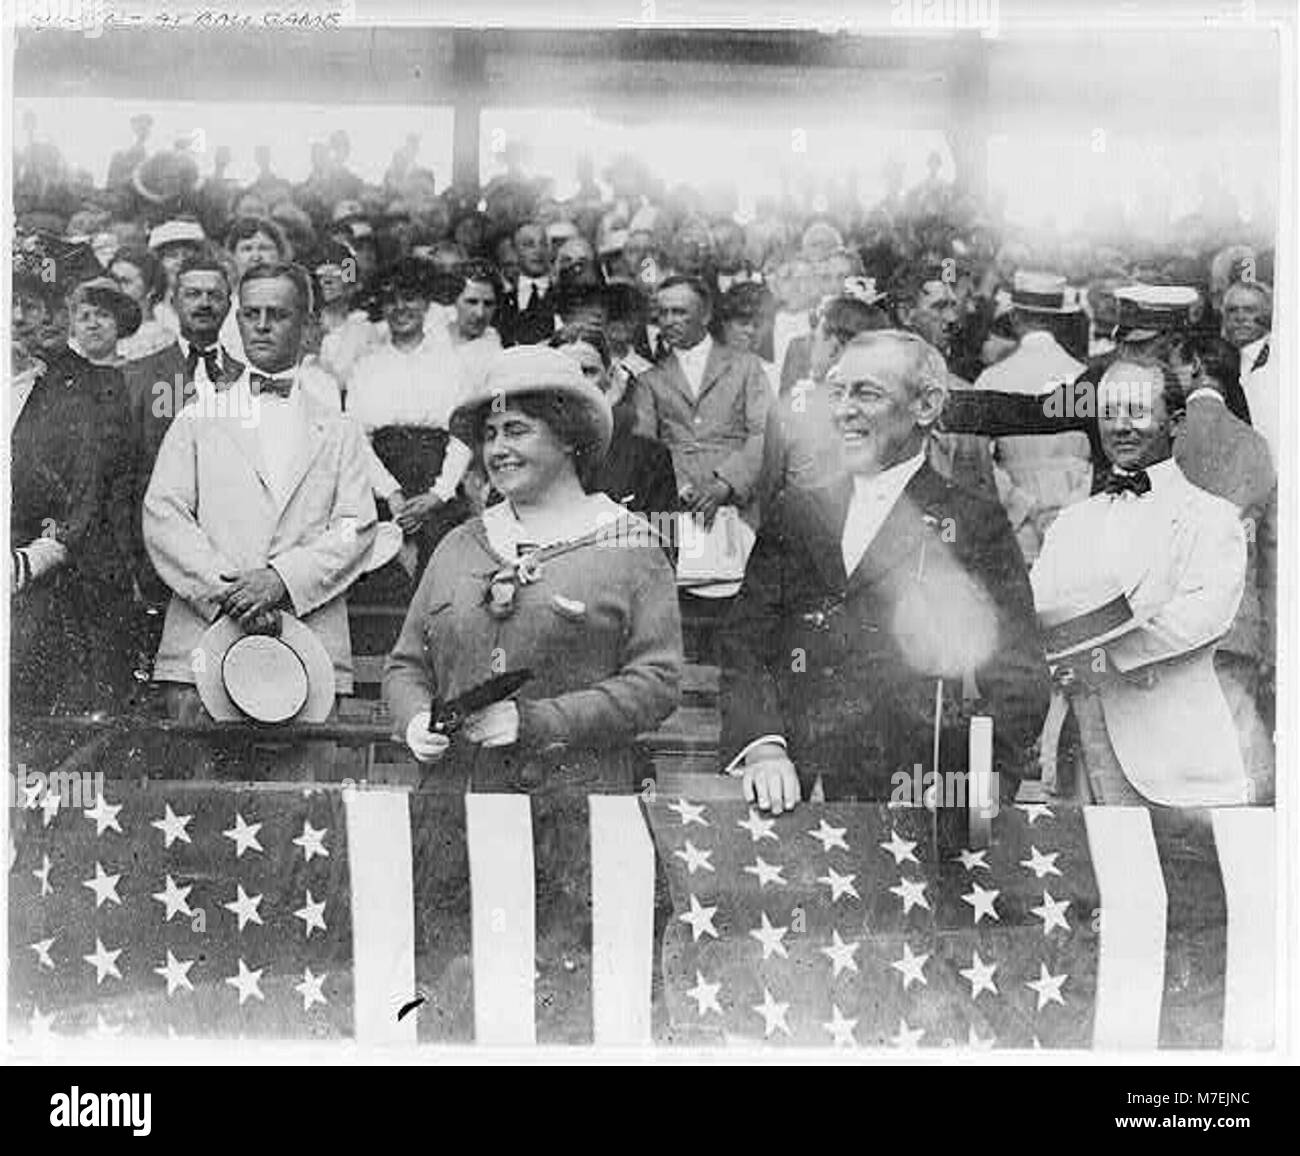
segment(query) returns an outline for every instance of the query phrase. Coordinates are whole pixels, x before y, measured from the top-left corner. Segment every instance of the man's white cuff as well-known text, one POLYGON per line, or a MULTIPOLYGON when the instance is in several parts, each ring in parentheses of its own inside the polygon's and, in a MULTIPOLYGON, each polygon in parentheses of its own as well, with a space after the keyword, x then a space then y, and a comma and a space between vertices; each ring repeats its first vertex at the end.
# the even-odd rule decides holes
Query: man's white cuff
POLYGON ((748 754, 757 747, 764 744, 776 744, 786 749, 786 742, 783 736, 775 734, 771 734, 758 737, 746 745, 724 769, 723 773, 728 775, 737 776, 743 773, 743 765, 748 754))

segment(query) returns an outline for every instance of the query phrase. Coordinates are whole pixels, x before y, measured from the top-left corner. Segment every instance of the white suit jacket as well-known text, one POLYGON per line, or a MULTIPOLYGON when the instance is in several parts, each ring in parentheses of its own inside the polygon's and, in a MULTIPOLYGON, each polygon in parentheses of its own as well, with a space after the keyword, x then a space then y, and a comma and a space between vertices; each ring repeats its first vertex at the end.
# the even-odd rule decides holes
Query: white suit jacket
POLYGON ((165 435, 143 504, 144 543, 158 574, 173 592, 153 673, 156 680, 194 683, 193 654, 205 629, 218 617, 219 574, 271 565, 284 581, 294 614, 315 631, 333 660, 338 694, 352 691, 352 668, 345 591, 361 574, 375 535, 376 513, 368 475, 365 436, 355 423, 332 411, 305 390, 297 411, 304 428, 282 497, 276 497, 267 475, 256 427, 234 405, 218 408, 207 392, 184 409, 165 435))
POLYGON ((1246 783, 1235 726, 1213 668, 1213 651, 1232 623, 1242 597, 1246 564, 1245 535, 1235 506, 1192 485, 1171 459, 1150 467, 1151 492, 1143 497, 1097 495, 1062 510, 1048 532, 1030 577, 1038 610, 1072 609, 1080 613, 1093 609, 1121 590, 1128 596, 1137 627, 1105 646, 1108 660, 1124 679, 1106 681, 1100 694, 1107 730, 1120 765, 1133 785, 1151 801, 1172 806, 1217 806, 1246 802, 1246 783), (1131 503, 1120 510, 1113 503, 1131 503))

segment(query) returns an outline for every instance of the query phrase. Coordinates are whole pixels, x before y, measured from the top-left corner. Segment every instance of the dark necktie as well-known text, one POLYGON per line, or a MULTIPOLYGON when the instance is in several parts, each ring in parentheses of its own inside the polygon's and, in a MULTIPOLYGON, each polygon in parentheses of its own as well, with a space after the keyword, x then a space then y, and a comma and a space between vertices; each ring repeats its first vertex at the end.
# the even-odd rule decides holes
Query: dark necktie
POLYGON ((654 352, 654 359, 657 363, 663 361, 671 351, 662 334, 657 334, 654 352))
POLYGON ((1251 367, 1251 372, 1257 371, 1267 365, 1269 356, 1270 343, 1266 341, 1260 351, 1251 367))
POLYGON ((222 382, 222 374, 218 347, 214 345, 201 351, 196 344, 191 344, 189 350, 186 361, 187 378, 193 380, 200 359, 202 357, 210 383, 216 384, 222 382))
POLYGON ((1103 487, 1103 492, 1112 496, 1117 496, 1127 491, 1139 497, 1149 492, 1151 488, 1149 477, 1146 471, 1140 469, 1130 473, 1122 473, 1112 468, 1103 487))
POLYGON ((289 397, 293 387, 293 379, 273 377, 254 372, 249 374, 250 389, 253 396, 258 396, 264 394, 284 399, 289 397))

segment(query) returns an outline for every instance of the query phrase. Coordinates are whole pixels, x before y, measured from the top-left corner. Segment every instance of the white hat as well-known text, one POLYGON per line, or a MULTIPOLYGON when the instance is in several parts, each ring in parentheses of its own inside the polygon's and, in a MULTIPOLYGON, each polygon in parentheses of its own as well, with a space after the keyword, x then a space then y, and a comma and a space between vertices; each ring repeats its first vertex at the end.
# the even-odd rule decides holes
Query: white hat
POLYGON ((206 240, 206 236, 200 224, 196 221, 181 219, 173 219, 160 224, 151 231, 149 238, 149 248, 156 249, 175 242, 196 242, 201 243, 206 240))
POLYGON ((279 636, 246 634, 233 618, 222 616, 199 639, 200 662, 196 663, 195 682, 201 701, 212 718, 218 721, 250 720, 265 724, 326 721, 334 705, 335 681, 332 659, 315 633, 298 619, 281 611, 279 636))

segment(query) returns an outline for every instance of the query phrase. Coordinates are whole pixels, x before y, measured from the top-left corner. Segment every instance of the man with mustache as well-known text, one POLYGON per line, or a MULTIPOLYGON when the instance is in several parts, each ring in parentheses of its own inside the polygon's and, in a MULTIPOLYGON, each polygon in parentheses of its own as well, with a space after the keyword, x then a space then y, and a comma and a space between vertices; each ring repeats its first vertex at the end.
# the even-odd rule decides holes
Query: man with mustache
POLYGON ((848 343, 828 381, 831 416, 840 441, 841 473, 817 486, 787 486, 765 514, 737 602, 723 628, 721 654, 722 751, 727 772, 741 776, 746 799, 777 814, 817 792, 826 799, 890 800, 899 772, 911 781, 915 767, 932 770, 937 698, 940 704, 940 768, 945 774, 966 772, 969 718, 974 714, 993 716, 994 768, 1008 788, 1022 774, 1048 705, 1049 680, 1020 549, 999 506, 944 479, 927 462, 927 443, 948 389, 948 371, 939 352, 919 336, 896 329, 862 332, 848 343))
POLYGON ((166 432, 144 500, 143 537, 156 571, 172 592, 153 674, 165 686, 169 713, 185 722, 205 718, 195 685, 194 654, 207 627, 224 613, 248 632, 276 633, 280 609, 293 614, 315 633, 334 663, 336 693, 352 693, 351 653, 345 593, 362 572, 374 540, 376 519, 362 429, 309 388, 301 359, 303 331, 311 304, 310 275, 301 267, 277 264, 252 267, 241 280, 237 316, 251 365, 223 390, 224 404, 188 406, 166 432))

